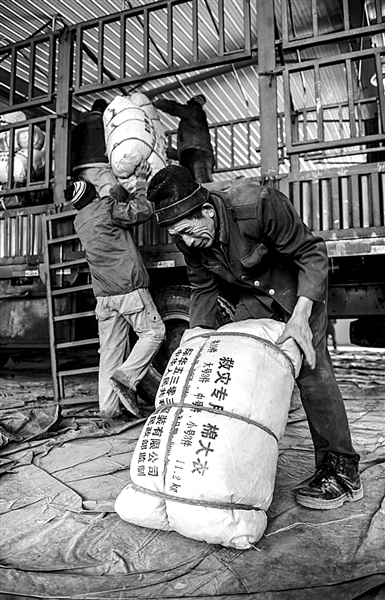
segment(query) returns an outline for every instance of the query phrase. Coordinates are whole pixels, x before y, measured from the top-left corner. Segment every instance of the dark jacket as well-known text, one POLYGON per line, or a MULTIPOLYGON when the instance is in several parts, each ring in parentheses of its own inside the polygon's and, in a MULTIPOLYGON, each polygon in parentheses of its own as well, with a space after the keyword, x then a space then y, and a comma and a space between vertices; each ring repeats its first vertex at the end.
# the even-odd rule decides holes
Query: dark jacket
POLYGON ((94 110, 89 113, 72 131, 71 138, 71 164, 72 170, 77 170, 89 166, 102 166, 108 163, 108 159, 106 153, 106 149, 104 132, 103 115, 102 111, 94 110))
POLYGON ((190 326, 215 327, 219 277, 239 287, 249 311, 255 319, 266 315, 265 307, 277 303, 283 315, 291 316, 298 296, 305 296, 314 301, 310 324, 325 309, 327 286, 328 262, 325 243, 322 238, 314 236, 298 215, 287 197, 273 188, 261 187, 249 181, 233 186, 224 192, 211 191, 209 201, 215 206, 218 222, 216 242, 213 247, 205 249, 189 248, 180 237, 175 239, 178 247, 184 254, 192 287, 190 319, 190 326))
POLYGON ((127 203, 119 202, 108 197, 101 199, 96 199, 81 210, 76 216, 74 225, 86 253, 86 257, 91 273, 93 290, 96 297, 101 296, 111 296, 128 293, 139 288, 147 288, 149 284, 149 278, 141 257, 130 232, 130 226, 146 221, 151 217, 153 210, 151 203, 146 200, 145 193, 146 184, 137 183, 138 192, 127 203))
POLYGON ((181 104, 172 100, 160 99, 153 103, 155 107, 169 114, 180 118, 177 136, 177 150, 179 160, 184 150, 197 149, 209 154, 212 158, 214 164, 214 157, 210 139, 209 129, 205 112, 200 105, 196 103, 188 104, 181 104))

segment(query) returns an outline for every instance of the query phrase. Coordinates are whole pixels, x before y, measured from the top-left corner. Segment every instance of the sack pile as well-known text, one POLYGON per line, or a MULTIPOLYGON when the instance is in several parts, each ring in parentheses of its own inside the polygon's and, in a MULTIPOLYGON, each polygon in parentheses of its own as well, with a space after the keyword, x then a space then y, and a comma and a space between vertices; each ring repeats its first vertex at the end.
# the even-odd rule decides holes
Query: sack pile
POLYGON ((151 177, 162 168, 166 166, 165 135, 156 110, 145 94, 135 93, 129 97, 117 96, 107 107, 103 116, 107 154, 111 167, 120 184, 127 189, 134 187, 135 183, 134 170, 143 159, 147 159, 151 167, 151 177))
MULTIPOLYGON (((13 176, 14 184, 22 184, 26 182, 28 171, 28 159, 29 131, 29 127, 22 127, 15 130, 15 135, 13 165, 13 176)), ((45 164, 45 134, 36 124, 33 128, 32 155, 32 167, 31 180, 35 179, 43 172, 45 164)), ((0 134, 0 183, 7 184, 8 180, 10 159, 9 155, 10 135, 10 131, 2 131, 0 134)), ((21 122, 27 119, 25 115, 21 110, 1 116, 1 124, 14 123, 21 122)))
POLYGON ((130 472, 132 482, 124 488, 116 500, 115 509, 123 520, 145 527, 176 531, 186 537, 240 549, 248 548, 262 537, 267 523, 266 512, 272 500, 278 455, 278 444, 285 430, 295 378, 301 368, 301 356, 297 345, 291 339, 279 347, 274 343, 284 329, 284 324, 267 318, 227 324, 216 331, 199 329, 187 330, 168 364, 157 393, 154 412, 144 426, 133 456, 130 472))

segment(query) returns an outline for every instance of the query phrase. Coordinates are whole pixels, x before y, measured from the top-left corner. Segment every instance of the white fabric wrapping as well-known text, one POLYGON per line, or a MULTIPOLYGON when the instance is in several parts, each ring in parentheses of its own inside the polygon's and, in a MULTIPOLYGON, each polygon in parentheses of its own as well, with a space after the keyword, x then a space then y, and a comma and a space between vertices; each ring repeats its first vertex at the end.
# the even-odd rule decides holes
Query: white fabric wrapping
MULTIPOLYGON (((13 172, 14 183, 25 183, 27 178, 28 166, 28 149, 19 149, 14 155, 13 172)), ((45 149, 40 150, 33 149, 32 167, 33 169, 33 178, 41 174, 44 169, 45 163, 45 149)), ((0 152, 0 183, 8 183, 9 163, 9 152, 0 152)))
MULTIPOLYGON (((37 125, 33 129, 33 140, 32 144, 34 149, 40 150, 43 148, 45 141, 45 134, 37 125)), ((16 137, 19 148, 27 149, 29 141, 29 128, 22 128, 24 129, 17 130, 16 137)))
POLYGON ((152 176, 156 174, 158 171, 166 166, 166 153, 165 130, 161 122, 157 111, 150 100, 145 94, 137 92, 130 95, 130 99, 145 111, 150 119, 155 132, 155 141, 153 150, 148 159, 152 169, 152 176))
POLYGON ((261 319, 228 324, 215 331, 199 329, 187 330, 168 364, 157 393, 154 412, 144 426, 132 459, 130 472, 132 482, 123 489, 115 503, 115 511, 126 521, 147 527, 175 531, 190 538, 240 549, 248 548, 262 537, 267 524, 266 513, 273 495, 278 454, 278 443, 285 430, 294 383, 301 366, 300 350, 292 339, 278 348, 274 343, 284 329, 284 324, 268 319, 261 319))
MULTIPOLYGON (((21 111, 17 111, 5 114, 0 116, 0 125, 16 123, 26 120, 26 115, 21 111)), ((4 152, 8 151, 9 147, 10 139, 10 131, 2 131, 0 134, 0 152, 4 152)), ((14 144, 15 152, 19 147, 19 146, 16 133, 14 144)), ((17 132, 21 130, 16 130, 17 132)))
POLYGON ((127 189, 134 186, 133 176, 135 169, 143 159, 147 159, 152 169, 152 176, 161 168, 166 165, 164 134, 155 109, 148 98, 144 94, 136 93, 128 97, 117 96, 107 107, 103 116, 107 154, 111 168, 121 184, 127 189))

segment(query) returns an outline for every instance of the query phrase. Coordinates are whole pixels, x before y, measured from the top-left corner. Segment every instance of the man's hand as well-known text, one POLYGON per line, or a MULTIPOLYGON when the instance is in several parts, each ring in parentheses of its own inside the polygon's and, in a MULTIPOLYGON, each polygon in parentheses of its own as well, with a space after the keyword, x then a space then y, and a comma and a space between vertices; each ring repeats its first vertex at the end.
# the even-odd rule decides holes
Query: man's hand
POLYGON ((136 168, 134 173, 138 180, 147 181, 148 179, 151 175, 152 171, 151 167, 149 163, 146 159, 143 159, 136 168))
POLYGON ((285 329, 280 337, 277 339, 276 344, 280 345, 290 338, 294 339, 304 353, 305 358, 311 369, 314 369, 316 364, 315 351, 312 344, 312 334, 309 323, 310 314, 312 309, 313 301, 305 297, 301 296, 298 300, 291 317, 287 323, 285 329))

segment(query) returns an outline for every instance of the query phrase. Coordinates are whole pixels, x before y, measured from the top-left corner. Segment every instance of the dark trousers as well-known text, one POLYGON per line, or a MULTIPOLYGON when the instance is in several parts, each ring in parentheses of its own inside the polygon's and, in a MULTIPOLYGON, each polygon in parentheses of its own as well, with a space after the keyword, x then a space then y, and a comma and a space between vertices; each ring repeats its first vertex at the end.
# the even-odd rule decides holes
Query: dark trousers
POLYGON ((193 149, 191 150, 185 150, 180 157, 180 164, 188 169, 195 180, 199 183, 213 182, 213 178, 212 174, 213 170, 213 161, 212 157, 209 153, 193 149))
MULTIPOLYGON (((316 367, 312 370, 304 362, 296 381, 300 392, 301 400, 306 414, 315 451, 315 459, 317 469, 320 465, 326 452, 333 452, 353 459, 358 463, 360 457, 353 448, 347 416, 342 396, 337 383, 327 346, 326 325, 326 307, 324 312, 320 314, 312 325, 313 334, 316 341, 316 367)), ((281 321, 288 320, 277 313, 270 311, 256 300, 254 305, 255 309, 252 315, 242 300, 237 306, 234 320, 238 321, 250 318, 255 318, 258 311, 258 318, 271 318, 281 321)))

